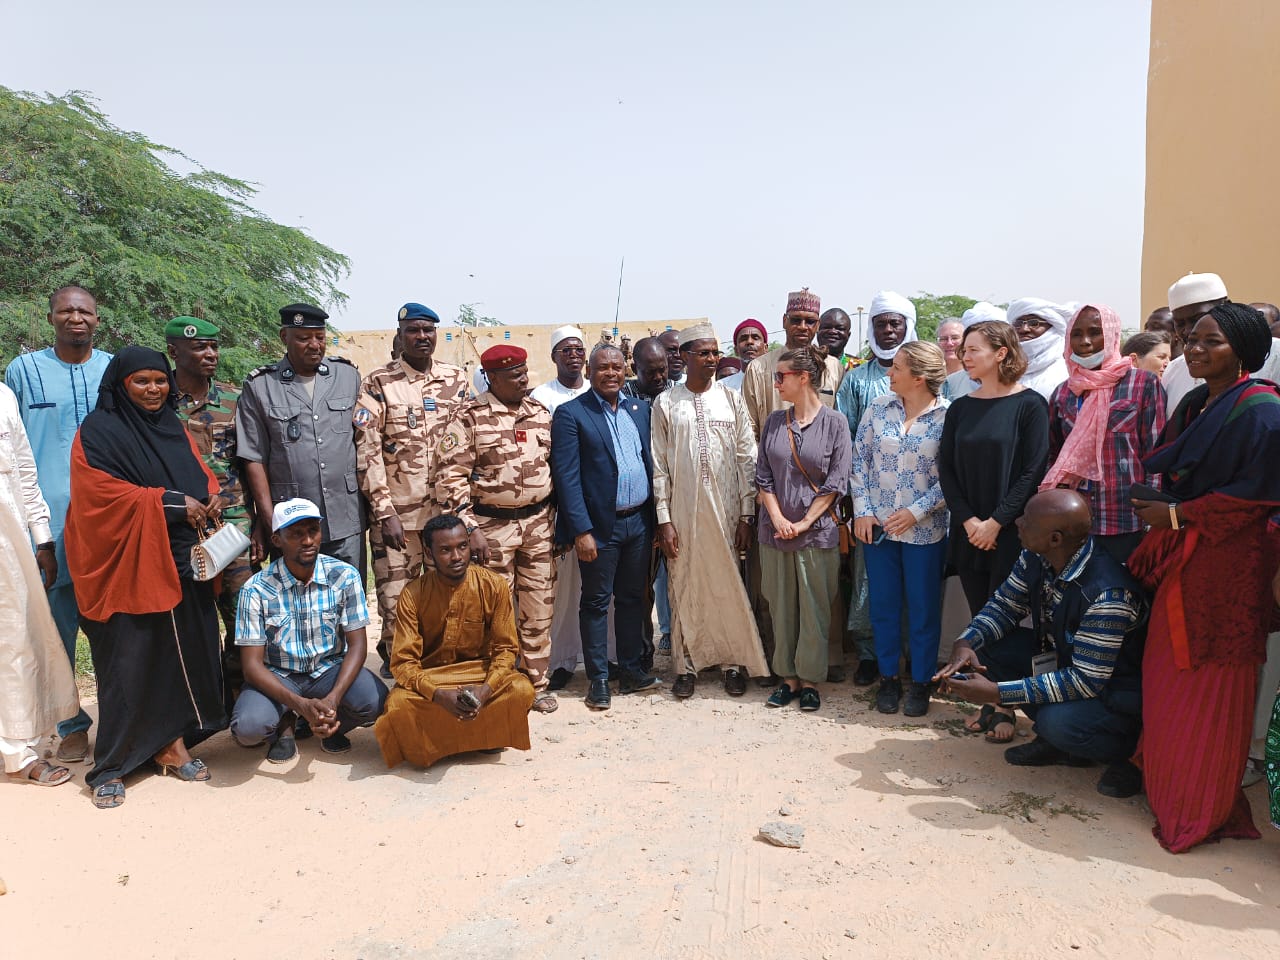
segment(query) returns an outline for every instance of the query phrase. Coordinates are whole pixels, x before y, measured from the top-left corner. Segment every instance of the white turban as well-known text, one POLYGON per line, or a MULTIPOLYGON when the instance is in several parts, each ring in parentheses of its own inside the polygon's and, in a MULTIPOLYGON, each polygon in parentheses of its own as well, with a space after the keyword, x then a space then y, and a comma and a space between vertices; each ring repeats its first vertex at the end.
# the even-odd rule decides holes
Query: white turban
POLYGON ((551 349, 554 351, 561 342, 567 339, 574 338, 578 339, 585 347, 585 340, 583 332, 575 326, 571 325, 566 325, 558 328, 553 331, 551 337, 551 349))
POLYGON ((1006 322, 1006 311, 986 301, 979 301, 969 309, 965 311, 961 318, 961 324, 965 330, 979 322, 984 321, 1006 322))
POLYGON ((883 361, 892 361, 902 344, 917 340, 916 327, 916 307, 908 298, 891 291, 880 291, 872 299, 869 313, 873 326, 872 334, 869 338, 871 350, 876 357, 883 361), (886 351, 879 347, 874 336, 874 319, 879 315, 893 313, 903 316, 906 321, 906 331, 898 345, 886 351))
POLYGON ((1034 340, 1024 341, 1020 344, 1028 362, 1028 368, 1023 377, 1024 383, 1027 377, 1035 377, 1062 361, 1067 331, 1072 312, 1068 306, 1037 298, 1020 298, 1010 303, 1007 314, 1007 321, 1011 324, 1017 319, 1033 315, 1048 322, 1050 328, 1034 340))

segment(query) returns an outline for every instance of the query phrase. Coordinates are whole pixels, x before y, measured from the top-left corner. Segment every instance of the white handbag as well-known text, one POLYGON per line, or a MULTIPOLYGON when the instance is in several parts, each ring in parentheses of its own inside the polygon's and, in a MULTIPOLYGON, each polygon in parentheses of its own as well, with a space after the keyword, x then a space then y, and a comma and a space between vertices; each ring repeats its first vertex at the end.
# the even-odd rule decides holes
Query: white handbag
POLYGON ((195 579, 199 581, 212 580, 237 558, 249 549, 250 541, 235 525, 218 521, 212 534, 208 534, 202 529, 197 530, 199 542, 191 548, 190 563, 195 579))

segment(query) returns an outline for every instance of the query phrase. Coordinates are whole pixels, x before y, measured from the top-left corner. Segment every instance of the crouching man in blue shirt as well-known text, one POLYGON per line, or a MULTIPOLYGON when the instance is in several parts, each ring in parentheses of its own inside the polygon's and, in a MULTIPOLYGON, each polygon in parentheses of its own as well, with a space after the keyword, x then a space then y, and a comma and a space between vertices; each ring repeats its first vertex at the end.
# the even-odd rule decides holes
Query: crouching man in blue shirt
POLYGON ((320 553, 322 516, 317 506, 307 499, 293 499, 275 505, 272 518, 272 541, 283 555, 249 579, 242 589, 237 606, 236 643, 240 648, 245 685, 232 713, 231 732, 241 746, 252 747, 268 742, 267 760, 283 764, 297 755, 296 737, 321 735, 323 751, 343 754, 352 746, 346 734, 355 727, 371 726, 382 712, 388 690, 364 665, 367 652, 366 628, 370 618, 359 573, 350 564, 320 553))

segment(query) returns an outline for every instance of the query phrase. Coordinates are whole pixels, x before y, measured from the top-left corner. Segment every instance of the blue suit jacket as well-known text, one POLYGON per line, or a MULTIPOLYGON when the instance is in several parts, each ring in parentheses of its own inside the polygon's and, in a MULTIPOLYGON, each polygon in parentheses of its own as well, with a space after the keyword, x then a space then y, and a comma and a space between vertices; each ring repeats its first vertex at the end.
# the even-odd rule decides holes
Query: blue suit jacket
MULTIPOLYGON (((553 415, 551 467, 558 503, 555 540, 560 544, 572 544, 579 534, 591 531, 598 544, 603 546, 610 538, 615 524, 618 468, 606 414, 593 390, 589 390, 578 397, 559 406, 553 415)), ((651 522, 653 514, 650 408, 645 401, 619 396, 619 412, 625 410, 635 421, 641 441, 643 459, 650 482, 650 496, 644 508, 651 522)))

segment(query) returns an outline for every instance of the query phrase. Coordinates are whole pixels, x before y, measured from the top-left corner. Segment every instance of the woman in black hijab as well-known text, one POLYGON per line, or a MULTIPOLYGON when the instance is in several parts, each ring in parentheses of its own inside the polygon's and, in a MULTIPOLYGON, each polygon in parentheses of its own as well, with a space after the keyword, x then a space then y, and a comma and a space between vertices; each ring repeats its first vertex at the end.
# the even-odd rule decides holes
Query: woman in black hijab
POLYGON ((189 557, 199 530, 218 518, 225 503, 216 495, 219 485, 200 460, 173 405, 176 392, 167 359, 154 350, 131 345, 116 355, 104 372, 96 410, 85 419, 72 448, 71 503, 67 520, 67 554, 98 681, 100 713, 94 767, 87 778, 97 807, 112 808, 124 801, 123 777, 152 759, 161 772, 188 781, 208 781, 209 769, 186 750, 226 725, 212 584, 193 580, 189 557))

